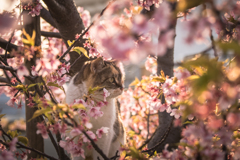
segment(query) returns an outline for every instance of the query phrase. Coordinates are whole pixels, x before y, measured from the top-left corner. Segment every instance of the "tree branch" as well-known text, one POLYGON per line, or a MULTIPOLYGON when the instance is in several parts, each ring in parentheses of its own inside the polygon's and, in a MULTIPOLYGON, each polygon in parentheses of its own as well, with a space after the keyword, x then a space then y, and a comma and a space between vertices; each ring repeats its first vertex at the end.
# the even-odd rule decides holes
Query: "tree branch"
POLYGON ((77 42, 82 40, 83 37, 94 24, 96 20, 97 20, 104 14, 105 10, 109 7, 111 3, 108 3, 108 4, 101 12, 98 16, 99 17, 88 26, 88 27, 78 38, 72 45, 68 47, 67 51, 58 59, 61 60, 66 56, 66 55, 72 48, 73 47, 77 44, 77 42))
POLYGON ((55 21, 47 9, 43 7, 40 12, 40 16, 47 22, 52 26, 56 28, 57 28, 56 22, 55 21))
MULTIPOLYGON (((52 160, 59 160, 46 154, 35 149, 24 145, 18 142, 16 144, 21 148, 22 148, 33 151, 34 152, 38 153, 38 154, 48 158, 52 160)), ((12 137, 6 133, 3 129, 1 125, 0 126, 0 130, 3 134, 4 135, 8 137, 8 139, 12 141, 12 137)), ((4 144, 2 145, 7 145, 8 147, 8 144, 7 144, 1 140, 0 139, 0 143, 4 144)))
POLYGON ((14 48, 14 50, 18 50, 18 46, 14 44, 10 43, 8 44, 8 41, 7 41, 0 37, 0 47, 4 49, 5 50, 7 46, 8 45, 7 51, 9 52, 13 50, 14 48))
POLYGON ((41 31, 41 36, 48 37, 62 38, 60 34, 61 33, 55 32, 51 32, 41 31))
POLYGON ((0 65, 0 69, 8 70, 12 72, 16 72, 18 70, 11 68, 13 67, 9 66, 0 65))
MULTIPOLYGON (((81 131, 87 138, 91 143, 94 149, 102 156, 104 160, 110 160, 103 152, 91 138, 84 130, 81 130, 81 131)), ((71 126, 73 127, 74 125, 77 126, 78 126, 77 122, 72 118, 71 118, 67 112, 65 112, 65 115, 75 124, 71 126)), ((70 123, 65 123, 68 124, 70 123)))
POLYGON ((0 78, 0 82, 6 83, 9 84, 10 83, 7 78, 1 77, 0 78))

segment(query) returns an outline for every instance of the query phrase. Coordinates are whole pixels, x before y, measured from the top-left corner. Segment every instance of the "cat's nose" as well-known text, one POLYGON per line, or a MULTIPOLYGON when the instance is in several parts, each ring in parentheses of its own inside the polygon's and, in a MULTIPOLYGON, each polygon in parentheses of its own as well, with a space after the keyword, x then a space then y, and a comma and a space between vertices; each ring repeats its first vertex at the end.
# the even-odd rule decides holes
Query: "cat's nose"
POLYGON ((122 85, 120 88, 120 89, 122 92, 124 88, 123 87, 122 85))

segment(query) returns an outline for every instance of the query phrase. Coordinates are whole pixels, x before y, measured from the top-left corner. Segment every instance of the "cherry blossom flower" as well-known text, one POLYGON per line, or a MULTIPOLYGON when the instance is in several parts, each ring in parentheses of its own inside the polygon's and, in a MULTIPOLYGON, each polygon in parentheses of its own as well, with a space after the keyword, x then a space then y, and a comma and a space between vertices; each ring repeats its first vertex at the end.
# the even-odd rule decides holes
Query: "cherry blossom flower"
POLYGON ((9 106, 14 108, 15 107, 15 103, 17 103, 19 101, 14 97, 10 99, 6 104, 9 106))
POLYGON ((181 111, 177 109, 172 109, 170 116, 173 116, 177 119, 179 119, 181 115, 181 111))
MULTIPOLYGON (((91 139, 96 141, 97 139, 96 135, 91 131, 88 131, 86 132, 91 139)), ((86 136, 84 135, 82 135, 83 141, 84 142, 90 142, 86 136)))
POLYGON ((25 66, 26 65, 22 65, 18 67, 17 72, 18 76, 25 76, 23 75, 28 76, 29 75, 29 71, 28 70, 25 66))
POLYGON ((18 142, 18 138, 16 137, 14 138, 13 138, 11 142, 9 144, 9 150, 12 151, 16 151, 16 143, 18 142))
POLYGON ((82 156, 84 158, 85 158, 84 151, 83 149, 78 147, 74 147, 73 151, 71 151, 71 153, 73 157, 77 157, 82 156))
POLYGON ((106 98, 111 95, 110 94, 104 87, 103 89, 103 97, 105 102, 106 100, 106 98))
POLYGON ((47 139, 48 138, 48 134, 47 129, 44 123, 45 122, 40 122, 42 123, 37 123, 37 128, 39 129, 35 132, 38 134, 41 134, 44 139, 47 139))
POLYGON ((73 137, 78 136, 83 133, 79 130, 81 129, 75 128, 73 128, 70 133, 70 135, 73 137))
POLYGON ((154 19, 154 23, 158 25, 161 31, 162 30, 163 30, 167 28, 171 20, 171 9, 168 3, 167 2, 163 2, 156 10, 154 13, 153 17, 154 19))
POLYGON ((103 112, 99 110, 102 108, 98 107, 91 107, 89 111, 89 114, 90 116, 95 118, 96 120, 98 117, 102 117, 103 116, 103 112))
POLYGON ((73 150, 75 146, 74 142, 72 142, 74 141, 69 139, 71 138, 67 137, 64 142, 62 139, 59 143, 59 145, 63 148, 69 153, 71 153, 73 150))
POLYGON ((96 133, 99 139, 100 138, 101 138, 104 133, 108 133, 109 128, 107 127, 102 127, 96 131, 96 133))
POLYGON ((0 151, 0 160, 16 160, 14 157, 12 152, 5 150, 1 151, 3 152, 0 151))
POLYGON ((145 63, 145 66, 146 70, 147 70, 153 74, 156 74, 157 72, 157 59, 154 57, 147 57, 147 59, 145 63))

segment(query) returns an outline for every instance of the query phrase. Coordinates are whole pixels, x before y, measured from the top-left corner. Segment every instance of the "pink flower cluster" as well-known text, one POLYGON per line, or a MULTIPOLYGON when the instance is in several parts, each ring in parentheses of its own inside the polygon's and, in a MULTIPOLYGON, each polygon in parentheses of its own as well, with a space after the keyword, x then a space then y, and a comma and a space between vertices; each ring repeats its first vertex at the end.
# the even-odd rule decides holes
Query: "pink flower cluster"
POLYGON ((42 8, 42 6, 40 2, 38 1, 40 0, 37 0, 33 3, 28 3, 27 5, 23 5, 23 9, 28 10, 30 15, 33 17, 38 16, 40 15, 40 11, 42 8))
POLYGON ((175 34, 173 30, 168 30, 168 27, 171 23, 171 11, 169 5, 165 2, 161 3, 154 14, 152 19, 148 20, 144 15, 139 14, 135 14, 134 7, 129 1, 120 1, 118 2, 114 2, 106 9, 105 17, 101 20, 95 23, 96 25, 90 29, 89 33, 91 40, 95 42, 95 45, 100 54, 107 58, 121 59, 122 60, 129 59, 136 62, 144 58, 149 54, 158 55, 163 56, 167 48, 171 48, 173 45, 173 39, 175 34), (118 10, 124 10, 128 14, 119 16, 112 16, 114 15, 118 15, 118 10), (152 41, 152 36, 159 37, 157 43, 153 39, 152 41))

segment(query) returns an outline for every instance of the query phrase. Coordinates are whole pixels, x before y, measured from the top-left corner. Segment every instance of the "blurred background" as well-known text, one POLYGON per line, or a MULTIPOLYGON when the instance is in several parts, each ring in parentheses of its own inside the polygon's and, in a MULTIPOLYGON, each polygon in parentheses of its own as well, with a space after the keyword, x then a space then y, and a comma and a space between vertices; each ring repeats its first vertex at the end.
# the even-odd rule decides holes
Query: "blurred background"
MULTIPOLYGON (((187 34, 188 36, 188 31, 183 27, 183 23, 184 23, 183 19, 178 19, 177 24, 176 30, 176 34, 174 50, 174 60, 175 62, 179 62, 183 60, 186 56, 192 55, 202 51, 209 47, 211 45, 210 40, 211 39, 206 39, 205 43, 199 44, 195 43, 188 46, 185 42, 185 38, 187 34)), ((149 72, 145 70, 145 63, 146 59, 141 61, 141 62, 137 64, 133 64, 129 62, 124 62, 125 72, 126 74, 125 87, 129 87, 128 86, 135 78, 136 77, 140 79, 144 75, 150 75, 150 73, 149 72)), ((25 109, 15 109, 5 105, 9 98, 4 95, 0 95, 0 114, 6 114, 7 119, 9 124, 10 123, 14 123, 14 120, 23 118, 24 120, 25 116, 25 109)), ((96 14, 101 12, 101 11, 107 4, 108 0, 75 0, 76 6, 80 6, 89 11, 92 17, 96 14)), ((10 11, 19 4, 19 0, 1 0, 0 11, 1 12, 4 10, 10 11)), ((54 150, 51 149, 52 147, 48 141, 46 141, 45 149, 46 153, 49 153, 54 156, 55 155, 54 150)), ((13 124, 15 125, 19 125, 21 128, 21 124, 13 124)), ((1 123, 7 123, 5 122, 1 121, 3 122, 1 123)), ((213 35, 216 36, 216 34, 213 35)), ((196 10, 197 12, 197 7, 196 10)))

